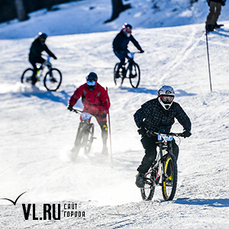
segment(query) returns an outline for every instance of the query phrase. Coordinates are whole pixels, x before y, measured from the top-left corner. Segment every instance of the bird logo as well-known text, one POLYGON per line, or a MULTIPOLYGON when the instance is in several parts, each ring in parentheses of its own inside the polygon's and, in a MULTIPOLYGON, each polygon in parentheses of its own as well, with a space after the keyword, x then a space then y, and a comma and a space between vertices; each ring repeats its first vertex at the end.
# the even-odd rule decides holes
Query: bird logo
POLYGON ((24 192, 22 193, 17 197, 15 201, 12 200, 8 198, 0 198, 6 200, 7 200, 13 203, 13 205, 16 205, 17 202, 20 197, 25 193, 27 192, 24 192))

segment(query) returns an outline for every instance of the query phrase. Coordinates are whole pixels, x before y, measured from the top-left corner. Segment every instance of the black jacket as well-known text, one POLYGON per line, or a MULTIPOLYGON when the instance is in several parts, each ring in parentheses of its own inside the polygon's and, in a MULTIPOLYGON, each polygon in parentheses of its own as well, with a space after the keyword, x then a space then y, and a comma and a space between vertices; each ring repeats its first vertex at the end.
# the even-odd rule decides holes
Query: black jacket
POLYGON ((50 56, 54 58, 56 58, 56 57, 48 48, 45 43, 42 43, 39 38, 36 38, 32 43, 32 44, 30 48, 29 59, 31 59, 35 60, 40 58, 41 57, 41 53, 44 51, 46 51, 49 55, 50 56))
POLYGON ((226 2, 226 0, 206 0, 209 6, 210 2, 211 1, 220 3, 224 6, 226 2))
POLYGON ((116 36, 113 41, 113 50, 119 52, 124 51, 126 52, 127 50, 129 41, 130 41, 134 44, 137 49, 141 51, 142 49, 141 47, 135 38, 131 35, 129 36, 131 37, 127 37, 121 30, 116 36))
POLYGON ((173 124, 175 123, 175 117, 178 121, 183 127, 185 129, 190 131, 191 129, 191 123, 189 118, 187 115, 178 103, 174 102, 173 103, 169 110, 165 110, 159 102, 157 97, 143 104, 140 109, 136 111, 134 115, 134 119, 138 128, 143 127, 143 126, 148 130, 152 132, 157 132, 161 129, 162 129, 167 133, 169 133, 173 124))

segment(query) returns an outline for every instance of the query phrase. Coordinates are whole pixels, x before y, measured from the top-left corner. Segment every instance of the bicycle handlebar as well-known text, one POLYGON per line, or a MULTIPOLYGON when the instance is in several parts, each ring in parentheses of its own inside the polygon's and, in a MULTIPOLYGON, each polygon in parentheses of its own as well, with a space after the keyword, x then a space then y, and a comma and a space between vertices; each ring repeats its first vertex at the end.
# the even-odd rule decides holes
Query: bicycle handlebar
POLYGON ((72 108, 72 111, 76 113, 84 113, 82 111, 74 108, 72 108))
POLYGON ((153 134, 159 135, 160 134, 164 134, 172 136, 180 137, 184 137, 183 134, 184 133, 172 133, 174 132, 166 133, 161 133, 153 132, 153 134))

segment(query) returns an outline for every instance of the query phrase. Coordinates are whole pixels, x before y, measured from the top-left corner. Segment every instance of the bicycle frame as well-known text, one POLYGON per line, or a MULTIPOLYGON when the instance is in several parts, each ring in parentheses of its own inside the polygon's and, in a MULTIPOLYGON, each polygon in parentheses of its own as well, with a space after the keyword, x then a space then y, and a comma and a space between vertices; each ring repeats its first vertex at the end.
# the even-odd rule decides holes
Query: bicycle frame
POLYGON ((46 66, 48 69, 49 72, 52 67, 52 65, 50 61, 50 56, 46 56, 47 58, 44 63, 40 64, 38 64, 36 65, 38 69, 37 72, 37 79, 40 79, 43 75, 43 73, 46 66))
POLYGON ((90 122, 91 119, 93 115, 89 114, 90 113, 79 111, 81 110, 73 109, 74 112, 80 114, 80 117, 81 121, 80 121, 74 145, 75 145, 72 150, 76 155, 78 154, 81 148, 84 148, 84 152, 87 154, 89 153, 92 145, 93 140, 95 139, 94 134, 94 124, 90 122))
POLYGON ((173 136, 165 134, 158 134, 158 140, 157 145, 158 143, 159 149, 156 158, 156 162, 153 166, 153 169, 157 169, 158 167, 158 175, 160 176, 160 180, 159 183, 161 183, 164 172, 163 164, 164 160, 164 156, 169 153, 171 154, 173 152, 172 149, 172 144, 173 136))
POLYGON ((131 69, 134 63, 135 63, 134 58, 135 53, 141 53, 139 52, 130 52, 126 55, 128 56, 127 60, 124 64, 125 68, 125 71, 123 75, 123 78, 130 78, 126 76, 127 71, 128 69, 131 70, 133 69, 131 69))
POLYGON ((170 133, 168 134, 152 133, 158 135, 158 141, 156 142, 158 147, 156 158, 149 170, 144 177, 145 182, 144 186, 141 190, 142 200, 151 200, 153 197, 155 189, 155 186, 160 185, 162 186, 162 192, 164 200, 172 200, 174 196, 176 191, 177 181, 177 165, 175 156, 173 154, 172 142, 175 136, 183 136, 180 134, 170 133))

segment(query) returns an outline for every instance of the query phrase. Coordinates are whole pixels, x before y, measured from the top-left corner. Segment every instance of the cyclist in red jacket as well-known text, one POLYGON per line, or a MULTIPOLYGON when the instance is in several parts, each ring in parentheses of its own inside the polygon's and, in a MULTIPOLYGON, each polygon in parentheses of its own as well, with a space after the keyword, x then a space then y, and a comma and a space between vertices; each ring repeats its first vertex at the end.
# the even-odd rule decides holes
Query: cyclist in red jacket
POLYGON ((110 106, 110 102, 108 94, 106 90, 97 82, 98 80, 97 74, 93 72, 90 72, 88 76, 86 78, 87 82, 75 90, 74 94, 70 97, 67 108, 71 111, 72 111, 73 107, 80 98, 82 98, 83 108, 83 112, 86 112, 92 114, 96 119, 101 128, 102 134, 103 145, 103 149, 102 153, 107 154, 108 152, 107 142, 108 136, 107 115, 109 111, 110 106))

